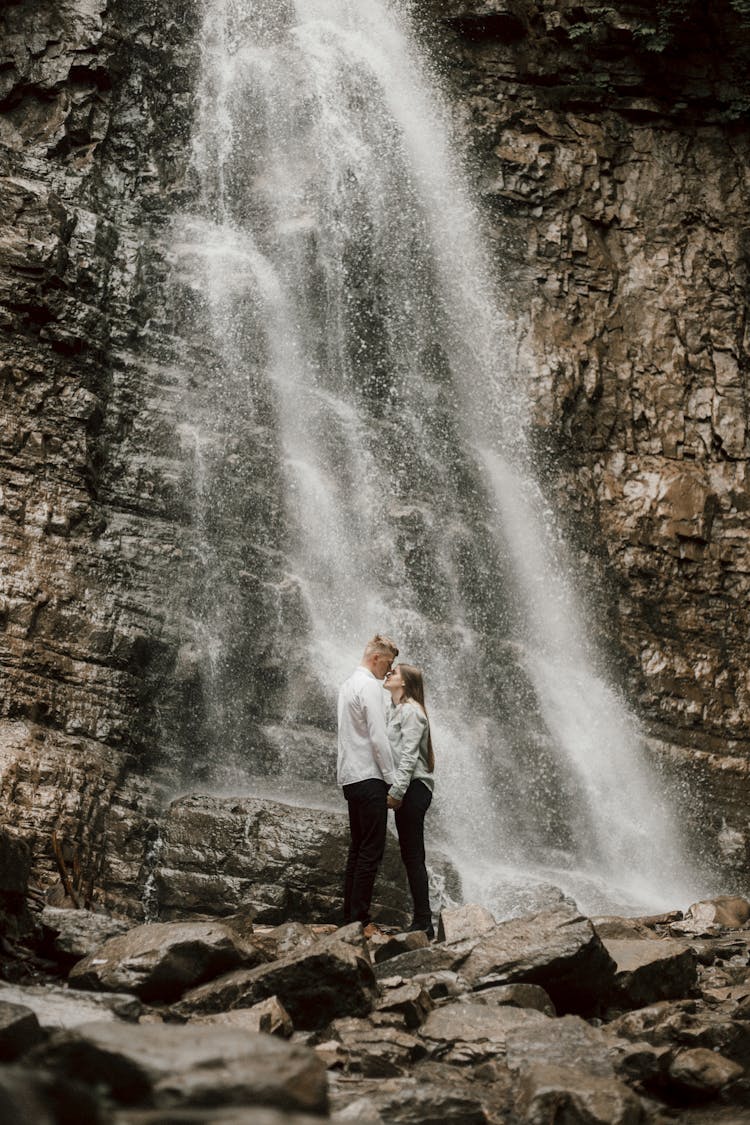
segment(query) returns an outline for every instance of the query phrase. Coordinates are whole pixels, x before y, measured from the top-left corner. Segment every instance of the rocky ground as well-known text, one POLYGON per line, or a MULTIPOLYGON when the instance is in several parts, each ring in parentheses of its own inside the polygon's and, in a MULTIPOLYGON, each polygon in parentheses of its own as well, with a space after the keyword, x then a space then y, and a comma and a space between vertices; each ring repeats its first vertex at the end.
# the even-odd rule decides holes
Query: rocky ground
POLYGON ((717 900, 653 918, 585 917, 564 899, 533 915, 497 922, 483 907, 468 905, 442 911, 436 943, 421 933, 386 932, 365 941, 362 926, 292 920, 273 926, 253 921, 253 908, 223 916, 140 924, 99 911, 44 905, 28 895, 29 858, 22 842, 3 836, 0 852, 0 1119, 19 1125, 189 1123, 303 1124, 323 1119, 361 1122, 634 1125, 639 1122, 734 1123, 750 1119, 750 904, 740 899, 717 900))

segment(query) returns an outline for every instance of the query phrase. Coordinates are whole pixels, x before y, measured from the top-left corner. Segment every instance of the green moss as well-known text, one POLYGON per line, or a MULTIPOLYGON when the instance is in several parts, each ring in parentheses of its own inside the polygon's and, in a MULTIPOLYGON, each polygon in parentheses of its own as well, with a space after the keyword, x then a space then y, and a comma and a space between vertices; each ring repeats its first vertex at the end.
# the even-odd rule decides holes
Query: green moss
MULTIPOLYGON (((681 38, 690 34, 691 25, 697 25, 705 18, 706 10, 701 0, 662 0, 657 10, 634 21, 631 27, 632 40, 644 50, 657 54, 665 53, 681 38)), ((573 24, 568 30, 570 40, 584 47, 606 43, 611 33, 612 24, 618 17, 618 10, 610 6, 597 6, 587 9, 586 17, 573 24)), ((732 22, 735 17, 741 30, 750 28, 750 0, 725 0, 725 12, 732 22)), ((721 13, 717 10, 714 17, 721 23, 721 13)))

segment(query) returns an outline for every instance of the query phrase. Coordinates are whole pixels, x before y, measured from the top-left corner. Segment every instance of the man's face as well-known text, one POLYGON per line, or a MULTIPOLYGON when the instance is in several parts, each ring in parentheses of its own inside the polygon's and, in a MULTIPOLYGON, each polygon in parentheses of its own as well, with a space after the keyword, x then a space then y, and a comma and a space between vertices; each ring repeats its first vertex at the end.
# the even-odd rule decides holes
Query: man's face
POLYGON ((378 679, 384 679, 386 675, 392 668, 394 657, 388 654, 376 654, 374 673, 378 679))

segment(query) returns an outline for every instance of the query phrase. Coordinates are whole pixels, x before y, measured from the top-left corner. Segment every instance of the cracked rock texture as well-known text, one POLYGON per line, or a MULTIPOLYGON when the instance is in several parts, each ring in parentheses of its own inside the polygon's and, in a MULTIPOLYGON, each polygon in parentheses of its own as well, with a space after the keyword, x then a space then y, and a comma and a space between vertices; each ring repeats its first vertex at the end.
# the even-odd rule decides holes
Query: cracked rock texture
MULTIPOLYGON (((652 5, 617 3, 608 8, 548 0, 422 0, 418 15, 440 51, 458 128, 467 135, 511 304, 523 327, 535 429, 547 486, 565 517, 576 565, 613 659, 655 749, 690 791, 728 867, 742 873, 748 860, 749 576, 747 385, 747 215, 750 191, 747 36, 724 0, 655 54, 635 34, 652 5)), ((200 5, 152 0, 22 0, 0 6, 0 655, 5 685, 0 701, 0 783, 7 825, 32 842, 36 880, 52 885, 65 865, 71 890, 85 904, 112 885, 123 902, 138 902, 157 832, 160 792, 143 778, 166 762, 191 765, 205 719, 196 678, 196 656, 181 630, 192 597, 173 578, 191 559, 190 497, 195 463, 180 446, 189 355, 202 342, 179 331, 182 312, 168 295, 169 221, 192 192, 188 156, 200 5)), ((284 658, 294 639, 251 628, 295 593, 274 583, 275 549, 260 542, 246 584, 238 668, 255 670, 246 704, 248 725, 257 724, 259 753, 279 754, 284 658)), ((329 738, 313 726, 303 769, 311 776, 329 738)), ((263 499, 271 523, 277 501, 271 481, 263 499)))

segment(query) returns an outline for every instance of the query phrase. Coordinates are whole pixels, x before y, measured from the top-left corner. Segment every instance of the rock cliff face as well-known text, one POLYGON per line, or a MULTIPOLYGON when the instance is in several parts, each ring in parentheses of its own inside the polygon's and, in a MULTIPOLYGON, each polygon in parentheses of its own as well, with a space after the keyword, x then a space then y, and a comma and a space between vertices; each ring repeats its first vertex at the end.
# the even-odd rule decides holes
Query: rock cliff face
MULTIPOLYGON (((540 460, 569 527, 574 553, 617 669, 640 708, 648 734, 707 816, 730 869, 743 870, 748 852, 748 612, 746 234, 742 224, 750 192, 743 33, 728 3, 703 23, 688 22, 660 55, 649 51, 637 34, 649 6, 424 0, 419 15, 440 49, 459 127, 474 141, 474 173, 488 210, 510 299, 524 324, 540 460)), ((178 422, 185 421, 187 348, 212 361, 169 283, 169 220, 194 191, 188 160, 199 5, 150 0, 21 0, 0 8, 0 378, 4 423, 0 437, 0 655, 5 673, 0 726, 0 782, 8 822, 33 841, 37 876, 51 883, 63 862, 84 900, 106 879, 108 848, 127 855, 134 900, 160 794, 141 778, 164 764, 187 773, 207 717, 185 621, 194 593, 172 580, 191 554, 190 497, 195 466, 180 444, 178 422)), ((261 542, 247 583, 239 669, 255 668, 247 721, 279 722, 285 638, 253 629, 285 595, 274 582, 275 548, 261 542)))

